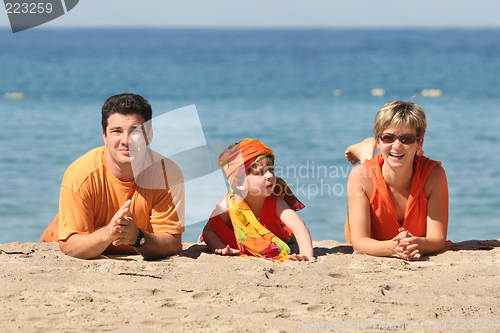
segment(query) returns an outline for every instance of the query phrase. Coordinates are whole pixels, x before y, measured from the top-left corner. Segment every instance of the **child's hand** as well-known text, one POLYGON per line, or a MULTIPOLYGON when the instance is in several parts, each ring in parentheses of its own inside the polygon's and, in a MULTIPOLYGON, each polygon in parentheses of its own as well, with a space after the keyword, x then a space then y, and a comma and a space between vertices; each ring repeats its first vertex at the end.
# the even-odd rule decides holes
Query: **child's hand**
POLYGON ((232 249, 228 244, 225 248, 220 249, 216 249, 213 251, 217 254, 224 255, 238 255, 240 251, 241 250, 232 249))
POLYGON ((309 257, 305 255, 297 254, 292 254, 289 256, 289 260, 294 261, 306 261, 315 260, 315 258, 313 257, 309 257))

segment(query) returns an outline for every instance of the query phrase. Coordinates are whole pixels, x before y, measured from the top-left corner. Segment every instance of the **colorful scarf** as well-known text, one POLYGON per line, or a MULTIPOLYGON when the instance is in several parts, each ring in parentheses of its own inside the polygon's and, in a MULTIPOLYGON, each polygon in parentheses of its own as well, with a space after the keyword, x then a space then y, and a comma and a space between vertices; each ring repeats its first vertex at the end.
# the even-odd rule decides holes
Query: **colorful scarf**
MULTIPOLYGON (((239 256, 254 256, 261 257, 275 261, 282 261, 287 260, 290 250, 287 244, 277 237, 266 228, 262 226, 251 210, 246 201, 233 190, 231 190, 229 200, 229 213, 240 252, 239 256)), ((219 164, 222 168, 232 188, 241 183, 243 179, 246 175, 246 171, 250 169, 252 165, 263 157, 269 155, 274 159, 273 151, 259 141, 246 138, 219 158, 219 164)), ((274 193, 284 199, 293 210, 300 210, 305 207, 293 194, 287 185, 281 178, 277 178, 274 193)))

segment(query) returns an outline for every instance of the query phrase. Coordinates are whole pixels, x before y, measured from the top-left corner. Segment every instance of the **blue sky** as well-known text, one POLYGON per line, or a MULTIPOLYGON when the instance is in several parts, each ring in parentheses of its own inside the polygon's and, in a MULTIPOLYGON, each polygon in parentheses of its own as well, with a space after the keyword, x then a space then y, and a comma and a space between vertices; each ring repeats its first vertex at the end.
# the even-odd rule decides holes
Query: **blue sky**
MULTIPOLYGON (((500 27, 500 0, 494 0, 281 0, 80 0, 77 6, 65 15, 43 25, 44 28, 81 27, 281 27, 453 27, 500 27)), ((4 12, 0 17, 0 26, 9 27, 8 15, 4 12)))

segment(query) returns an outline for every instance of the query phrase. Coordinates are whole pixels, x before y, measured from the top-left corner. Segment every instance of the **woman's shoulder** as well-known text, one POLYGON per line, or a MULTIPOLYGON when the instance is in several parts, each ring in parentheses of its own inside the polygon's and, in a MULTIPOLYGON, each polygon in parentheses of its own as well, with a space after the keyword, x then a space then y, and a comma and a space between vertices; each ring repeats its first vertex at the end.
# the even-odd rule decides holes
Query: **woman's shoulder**
POLYGON ((416 161, 417 163, 417 170, 419 173, 421 178, 426 182, 433 179, 437 177, 446 177, 444 169, 441 162, 429 158, 423 155, 417 157, 416 161))
POLYGON ((347 190, 348 197, 352 197, 353 194, 358 194, 354 197, 360 197, 359 194, 363 193, 365 194, 367 198, 371 198, 375 187, 375 183, 371 173, 371 167, 363 163, 354 167, 351 172, 349 176, 347 190))
POLYGON ((434 182, 441 179, 446 179, 446 173, 444 169, 440 163, 439 164, 435 164, 430 171, 429 175, 427 179, 426 183, 430 182, 434 182))
POLYGON ((444 169, 440 164, 435 164, 432 168, 429 173, 429 175, 426 180, 424 187, 424 193, 428 198, 434 191, 438 190, 441 192, 446 189, 446 193, 448 186, 446 173, 444 169))
POLYGON ((351 171, 349 176, 349 180, 353 181, 357 181, 364 182, 370 180, 371 180, 371 172, 374 170, 371 170, 375 167, 367 163, 363 163, 355 166, 351 171))

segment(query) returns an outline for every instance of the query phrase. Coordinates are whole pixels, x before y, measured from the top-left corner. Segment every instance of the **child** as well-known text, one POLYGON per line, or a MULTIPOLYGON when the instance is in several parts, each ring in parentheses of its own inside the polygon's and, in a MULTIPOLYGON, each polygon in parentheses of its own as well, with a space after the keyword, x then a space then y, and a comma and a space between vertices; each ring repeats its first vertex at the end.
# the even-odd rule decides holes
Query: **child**
POLYGON ((218 254, 225 255, 256 256, 276 261, 291 260, 314 260, 311 237, 309 231, 302 220, 295 211, 301 209, 305 206, 295 197, 284 181, 276 177, 274 173, 274 157, 273 152, 258 140, 246 139, 239 143, 230 146, 219 155, 219 164, 222 168, 229 182, 231 189, 217 205, 203 231, 202 237, 210 250, 218 254), (287 244, 296 240, 299 246, 300 254, 289 255, 290 250, 287 244))

